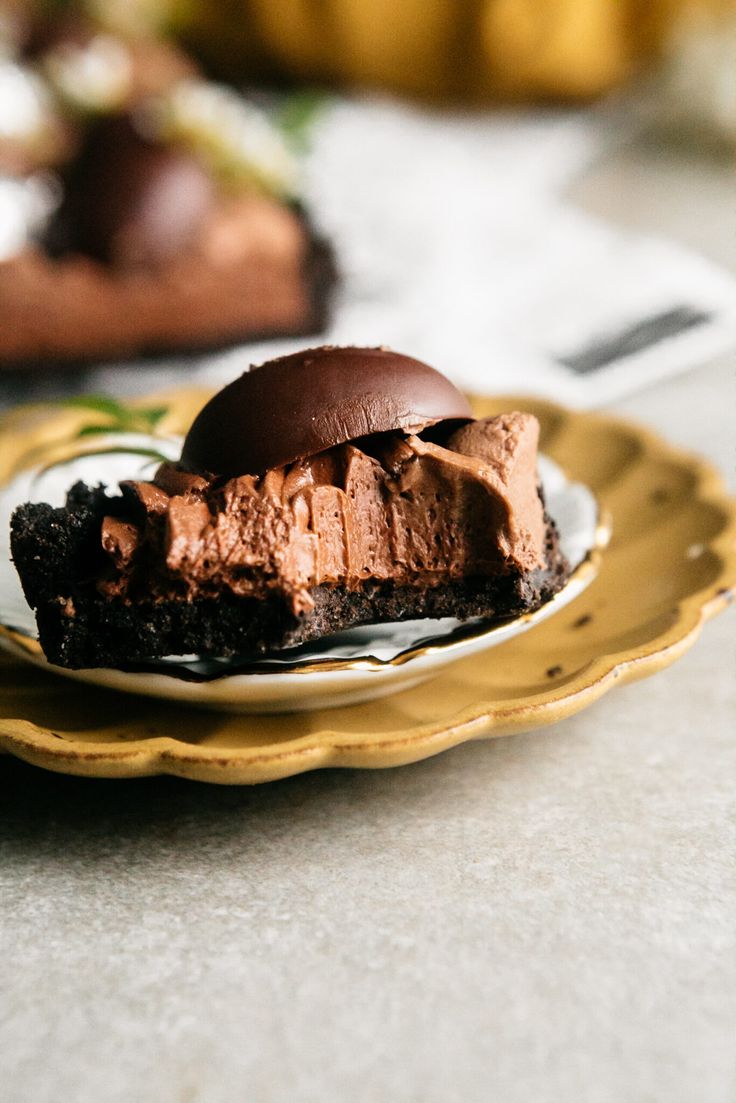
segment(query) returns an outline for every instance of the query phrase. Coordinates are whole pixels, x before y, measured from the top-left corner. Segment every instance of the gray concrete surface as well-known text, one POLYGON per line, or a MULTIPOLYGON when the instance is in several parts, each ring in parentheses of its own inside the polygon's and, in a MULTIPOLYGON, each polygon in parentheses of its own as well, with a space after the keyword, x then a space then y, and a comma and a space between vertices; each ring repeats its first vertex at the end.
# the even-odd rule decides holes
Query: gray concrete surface
MULTIPOLYGON (((522 1103, 728 1103, 736 1097, 733 1026, 736 1019, 736 881, 734 828, 736 617, 733 610, 714 621, 685 659, 655 678, 616 690, 583 714, 540 733, 466 746, 415 766, 385 772, 325 771, 253 790, 219 789, 167 779, 98 783, 45 774, 8 759, 0 760, 0 1046, 0 1097, 4 1103, 522 1103)), ((671 233, 736 266, 732 190, 724 167, 633 148, 594 170, 578 187, 580 201, 595 210, 671 233), (708 208, 699 231, 693 221, 703 195, 720 197, 720 219, 708 208)), ((632 397, 620 409, 708 456, 734 478, 736 367, 731 359, 632 397)))

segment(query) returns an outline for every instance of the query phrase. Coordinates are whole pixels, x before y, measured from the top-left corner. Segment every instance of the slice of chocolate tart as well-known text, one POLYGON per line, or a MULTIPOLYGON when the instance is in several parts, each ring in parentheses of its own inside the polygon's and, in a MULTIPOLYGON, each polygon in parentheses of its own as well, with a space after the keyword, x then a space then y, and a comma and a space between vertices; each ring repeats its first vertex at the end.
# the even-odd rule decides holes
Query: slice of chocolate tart
POLYGON ((117 666, 169 655, 231 656, 282 650, 358 624, 440 617, 504 619, 536 609, 562 587, 569 573, 554 523, 546 514, 537 476, 538 423, 521 411, 475 421, 463 396, 442 375, 421 362, 384 349, 319 348, 280 358, 244 374, 212 398, 193 422, 178 463, 163 463, 151 482, 125 481, 115 496, 77 483, 61 510, 45 504, 22 504, 12 518, 12 555, 30 605, 35 608, 41 644, 50 662, 69 667, 117 666))
POLYGON ((331 247, 315 228, 300 197, 298 165, 277 125, 250 99, 201 77, 188 55, 161 40, 118 36, 91 23, 50 20, 31 54, 14 60, 11 74, 35 95, 44 142, 35 131, 26 135, 24 148, 9 150, 0 133, 0 184, 17 196, 19 227, 9 244, 0 243, 0 369, 70 367, 102 360, 196 351, 263 337, 316 334, 325 328, 336 272, 331 247))

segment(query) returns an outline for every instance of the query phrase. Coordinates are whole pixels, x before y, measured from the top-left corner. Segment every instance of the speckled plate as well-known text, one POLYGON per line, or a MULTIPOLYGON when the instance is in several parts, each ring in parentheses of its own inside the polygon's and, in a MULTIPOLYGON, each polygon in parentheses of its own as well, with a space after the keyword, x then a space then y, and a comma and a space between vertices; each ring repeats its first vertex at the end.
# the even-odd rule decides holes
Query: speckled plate
MULTIPOLYGON (((381 767, 414 761, 471 738, 531 729, 567 716, 601 696, 614 682, 644 676, 672 662, 694 641, 704 621, 729 601, 736 576, 736 506, 724 493, 718 476, 701 461, 674 450, 639 427, 598 415, 575 413, 527 399, 477 400, 479 416, 518 406, 534 411, 543 425, 542 448, 573 478, 590 486, 612 518, 614 537, 589 588, 566 607, 522 635, 453 663, 426 683, 365 704, 288 715, 240 716, 194 710, 183 704, 131 697, 68 682, 7 657, 0 661, 0 745, 23 758, 52 769, 94 776, 135 776, 163 772, 216 782, 255 783, 326 765, 381 767)), ((13 412, 0 427, 0 482, 8 480, 43 454, 57 458, 67 451, 69 437, 82 422, 82 412, 39 407, 13 412)), ((160 427, 162 432, 181 432, 203 400, 202 392, 182 391, 158 397, 170 410, 160 427)))

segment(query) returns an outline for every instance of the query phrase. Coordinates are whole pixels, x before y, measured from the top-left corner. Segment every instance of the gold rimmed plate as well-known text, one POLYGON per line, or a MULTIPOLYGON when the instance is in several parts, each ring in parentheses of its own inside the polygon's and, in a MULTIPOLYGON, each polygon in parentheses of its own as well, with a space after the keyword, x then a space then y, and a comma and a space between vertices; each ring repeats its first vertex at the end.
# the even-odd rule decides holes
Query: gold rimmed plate
MULTIPOLYGON (((241 715, 193 709, 185 703, 126 696, 64 680, 10 656, 0 661, 0 740, 7 750, 49 768, 98 776, 132 776, 161 772, 218 782, 253 783, 327 765, 378 767, 414 761, 470 738, 530 729, 555 721, 586 706, 618 682, 649 674, 672 662, 695 640, 705 619, 722 609, 731 596, 736 575, 736 510, 711 468, 630 423, 523 399, 482 399, 475 406, 481 416, 521 406, 541 418, 543 451, 574 481, 585 483, 612 521, 613 540, 600 554, 597 572, 569 603, 525 632, 498 640, 492 650, 478 649, 432 671, 430 681, 390 688, 396 692, 369 702, 287 715, 241 715)), ((64 453, 76 413, 37 408, 13 413, 0 430, 0 480, 17 476, 22 454, 42 444, 64 453)), ((203 393, 186 391, 162 397, 171 409, 161 432, 182 432, 203 400, 203 393)))
POLYGON ((77 681, 120 691, 212 708, 246 712, 289 712, 359 703, 420 682, 450 663, 495 646, 533 627, 575 599, 592 580, 609 533, 593 494, 583 484, 571 482, 551 459, 540 456, 540 472, 548 508, 558 524, 561 546, 574 571, 562 590, 535 612, 491 625, 480 619, 468 622, 426 619, 359 627, 255 661, 252 657, 220 659, 180 656, 136 664, 124 669, 67 670, 49 666, 36 639, 34 618, 24 599, 7 547, 10 516, 16 505, 29 499, 63 505, 67 489, 75 482, 102 483, 115 493, 120 478, 150 478, 161 455, 172 457, 180 452, 181 439, 141 434, 85 434, 76 437, 76 446, 50 464, 41 453, 0 489, 0 643, 14 655, 77 681))

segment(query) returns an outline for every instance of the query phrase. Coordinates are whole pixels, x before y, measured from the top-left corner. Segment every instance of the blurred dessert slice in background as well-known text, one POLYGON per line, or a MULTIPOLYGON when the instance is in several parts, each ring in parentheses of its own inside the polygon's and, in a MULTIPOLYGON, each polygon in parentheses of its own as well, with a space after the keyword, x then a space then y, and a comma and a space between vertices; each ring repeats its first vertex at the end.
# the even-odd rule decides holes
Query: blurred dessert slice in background
POLYGON ((71 364, 105 359, 221 346, 256 337, 317 333, 323 328, 335 272, 329 245, 316 234, 299 198, 298 167, 282 135, 263 110, 233 90, 205 80, 193 60, 172 43, 153 35, 150 21, 131 22, 137 4, 117 15, 114 3, 101 21, 71 6, 62 17, 30 19, 28 10, 8 8, 0 25, 3 42, 0 73, 0 365, 16 367, 71 364))

